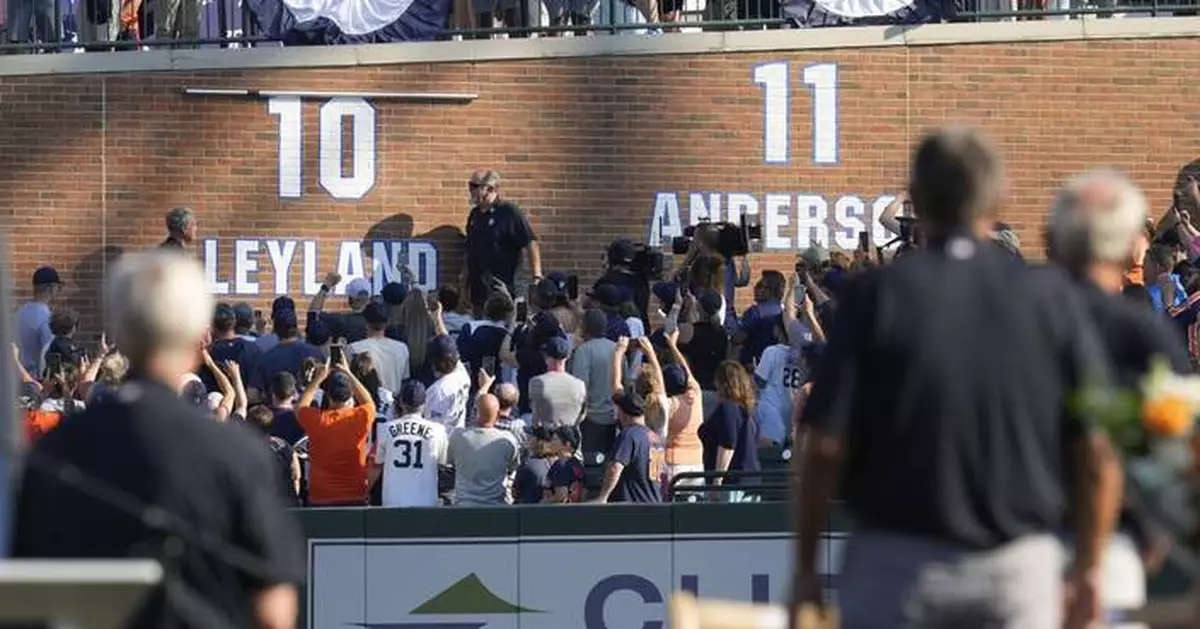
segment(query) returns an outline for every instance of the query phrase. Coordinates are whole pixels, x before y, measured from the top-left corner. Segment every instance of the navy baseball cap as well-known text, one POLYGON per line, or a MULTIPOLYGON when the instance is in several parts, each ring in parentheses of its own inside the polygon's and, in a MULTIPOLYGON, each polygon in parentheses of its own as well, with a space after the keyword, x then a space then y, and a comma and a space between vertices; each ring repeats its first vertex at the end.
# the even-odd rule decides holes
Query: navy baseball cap
POLYGON ((273 313, 272 321, 274 327, 295 327, 298 325, 297 316, 294 310, 284 310, 273 313))
POLYGON ((612 307, 620 305, 621 301, 621 293, 619 288, 612 284, 604 283, 594 287, 588 294, 589 297, 604 306, 612 307))
POLYGON ((32 278, 34 286, 56 284, 62 284, 61 278, 57 272, 53 267, 45 266, 35 270, 32 278))
POLYGON ((325 390, 332 400, 336 402, 343 402, 351 398, 353 394, 353 385, 349 376, 344 372, 338 370, 331 373, 325 381, 325 390))
POLYGON ((271 312, 273 316, 282 311, 289 310, 294 312, 296 309, 295 301, 290 297, 285 295, 276 298, 272 303, 271 312))
POLYGON ((447 335, 439 335, 430 341, 428 348, 429 360, 436 361, 446 357, 458 355, 458 348, 453 338, 447 335))
POLYGON ((644 415, 645 409, 645 401, 643 397, 634 390, 630 389, 623 394, 614 395, 614 402, 617 407, 628 416, 633 417, 638 417, 644 415))
POLYGON ((327 323, 321 319, 317 318, 309 322, 305 331, 305 339, 311 345, 320 346, 330 341, 331 331, 327 323))
POLYGON ((557 271, 549 274, 546 279, 550 280, 554 285, 559 294, 566 295, 567 291, 568 277, 565 273, 557 271))
POLYGON ((687 389, 687 375, 684 369, 679 364, 671 364, 664 367, 662 371, 665 392, 669 396, 675 396, 684 393, 687 389))
POLYGON ((384 303, 391 305, 400 305, 405 299, 409 290, 405 284, 397 282, 390 282, 383 287, 381 293, 384 303))
POLYGON ((662 302, 664 307, 670 309, 674 303, 676 293, 679 289, 679 284, 674 282, 659 282, 654 285, 652 290, 655 296, 662 302))
POLYGON ((543 347, 543 351, 549 358, 558 359, 565 359, 570 355, 571 347, 569 340, 561 336, 554 336, 547 340, 543 347))
POLYGON ((559 297, 565 294, 565 282, 564 285, 564 290, 561 291, 555 281, 549 278, 545 278, 537 282, 534 289, 537 299, 544 303, 554 302, 559 297))
POLYGON ((227 303, 222 302, 217 304, 214 309, 213 320, 236 320, 236 315, 234 307, 227 303))
POLYGON ((415 408, 424 404, 426 400, 426 389, 425 384, 414 378, 404 382, 401 388, 397 398, 401 406, 408 408, 415 408))
POLYGON ((254 313, 253 308, 250 304, 243 302, 239 302, 233 306, 233 310, 237 324, 240 326, 252 326, 254 322, 254 313))
POLYGON ((382 325, 387 323, 389 319, 389 309, 387 305, 383 303, 372 301, 366 305, 362 312, 364 318, 368 324, 375 325, 382 325))
POLYGON ((720 312, 721 306, 721 297, 717 292, 709 290, 703 293, 698 300, 701 310, 711 316, 715 315, 720 312))
POLYGON ((609 264, 627 264, 633 261, 636 252, 636 248, 633 242, 628 239, 619 239, 612 242, 607 249, 607 257, 609 264))

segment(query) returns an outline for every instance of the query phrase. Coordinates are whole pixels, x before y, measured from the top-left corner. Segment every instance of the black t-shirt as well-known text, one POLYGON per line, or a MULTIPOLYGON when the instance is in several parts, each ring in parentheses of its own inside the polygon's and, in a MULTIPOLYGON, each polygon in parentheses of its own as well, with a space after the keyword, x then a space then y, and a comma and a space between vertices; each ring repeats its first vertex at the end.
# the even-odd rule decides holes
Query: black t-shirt
MULTIPOLYGON (((341 338, 345 339, 348 344, 363 340, 367 337, 367 327, 365 319, 361 312, 337 313, 322 312, 320 316, 321 321, 327 325, 330 332, 330 338, 335 341, 341 338)), ((310 312, 307 320, 310 325, 314 315, 310 312)))
MULTIPOLYGON (((718 447, 732 450, 733 454, 728 469, 730 471, 752 471, 760 469, 757 451, 758 443, 758 427, 754 420, 739 405, 727 400, 721 400, 699 428, 698 432, 703 448, 702 458, 705 471, 712 471, 716 470, 717 451, 718 447)), ((746 482, 741 478, 728 478, 723 484, 734 485, 746 482)))
POLYGON ((1110 295, 1103 292, 1097 287, 1089 283, 1080 286, 1084 301, 1093 318, 1102 343, 1112 363, 1114 380, 1123 387, 1136 387, 1142 376, 1149 370, 1153 357, 1160 357, 1167 360, 1177 373, 1190 373, 1190 366, 1188 357, 1178 335, 1161 315, 1119 295, 1110 295))
POLYGON ((159 246, 160 249, 164 249, 183 250, 184 248, 182 241, 172 236, 170 236, 162 242, 159 246))
POLYGON ((542 502, 543 490, 547 482, 547 476, 551 467, 551 460, 544 458, 528 458, 518 469, 513 480, 513 492, 514 502, 518 504, 535 504, 542 502))
POLYGON ((488 210, 472 209, 469 215, 466 228, 468 281, 471 287, 471 303, 482 304, 490 290, 484 277, 486 273, 503 281, 512 293, 521 250, 527 247, 536 237, 527 219, 517 206, 507 201, 500 201, 488 210))
POLYGON ((271 436, 282 439, 290 444, 294 444, 306 435, 299 423, 294 409, 272 409, 273 417, 269 432, 271 436))
POLYGON ((215 422, 162 384, 132 378, 116 394, 65 420, 34 444, 21 481, 13 534, 13 556, 23 558, 151 558, 161 561, 169 574, 164 583, 175 579, 216 616, 212 619, 197 618, 192 605, 165 596, 163 586, 154 589, 127 626, 142 629, 225 626, 246 627, 255 625, 252 597, 264 588, 281 583, 299 583, 305 577, 305 552, 300 532, 281 495, 278 466, 264 438, 245 425, 215 422), (118 489, 140 505, 154 505, 166 517, 145 518, 127 511, 65 479, 61 473, 65 463, 93 482, 118 489), (229 562, 229 553, 212 549, 214 543, 235 549, 242 561, 229 562), (183 555, 167 560, 168 541, 177 536, 184 544, 169 544, 183 555), (162 527, 149 525, 146 520, 166 522, 162 527), (187 542, 199 538, 206 544, 187 542))
POLYGON ((518 364, 517 382, 519 391, 519 410, 521 414, 532 412, 529 397, 529 384, 532 378, 546 373, 547 369, 545 358, 542 349, 546 341, 555 336, 566 336, 557 320, 551 313, 542 311, 534 314, 531 322, 517 328, 514 332, 512 340, 518 364))
MULTIPOLYGON (((490 322, 483 322, 476 325, 469 335, 465 333, 460 335, 458 344, 462 361, 467 364, 469 373, 475 374, 484 367, 485 358, 492 357, 497 373, 501 364, 499 355, 504 340, 508 334, 507 328, 490 322)), ((475 391, 476 384, 473 377, 472 382, 472 391, 475 391)))
POLYGON ((64 336, 54 336, 45 351, 45 355, 56 354, 60 356, 60 360, 62 364, 67 364, 78 365, 84 354, 83 350, 77 346, 71 338, 64 336))
POLYGON ((726 329, 722 327, 709 322, 699 322, 693 325, 693 335, 686 344, 681 344, 680 349, 687 360, 693 376, 704 390, 715 390, 715 373, 720 363, 726 359, 728 352, 728 337, 726 329))
MULTIPOLYGON (((217 365, 223 367, 223 363, 227 361, 233 361, 238 364, 247 389, 253 388, 263 390, 264 384, 260 379, 261 375, 258 371, 258 363, 262 353, 255 342, 238 337, 213 341, 208 351, 217 365)), ((209 392, 219 391, 215 377, 208 368, 202 365, 196 372, 209 392)))
POLYGON ((839 298, 837 314, 803 414, 803 422, 826 433, 840 436, 845 444, 843 496, 864 527, 936 539, 973 548, 988 549, 1025 535, 1059 531, 1064 522, 1068 466, 1063 456, 1070 443, 1092 429, 1096 419, 1070 401, 1086 387, 1107 385, 1110 377, 1099 338, 1074 285, 1058 270, 1029 267, 997 246, 958 235, 851 278, 839 298))
POLYGON ((623 428, 617 436, 609 457, 611 461, 623 464, 623 469, 610 502, 651 503, 661 502, 661 475, 665 458, 662 442, 658 435, 643 424, 632 424, 623 428))
POLYGON ((633 302, 637 308, 640 317, 645 323, 649 322, 648 312, 651 289, 648 280, 631 273, 609 269, 593 284, 593 289, 605 283, 625 288, 633 297, 633 302))

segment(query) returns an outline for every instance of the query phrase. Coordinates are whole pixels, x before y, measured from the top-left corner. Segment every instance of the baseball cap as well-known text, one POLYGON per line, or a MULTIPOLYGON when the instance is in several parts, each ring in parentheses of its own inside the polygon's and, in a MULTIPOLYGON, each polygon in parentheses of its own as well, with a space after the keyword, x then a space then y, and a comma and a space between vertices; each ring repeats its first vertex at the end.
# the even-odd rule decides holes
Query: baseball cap
POLYGON ((631 389, 622 394, 614 395, 614 402, 617 407, 628 416, 633 417, 638 417, 644 415, 645 409, 645 401, 642 395, 631 389))
POLYGON ((679 288, 679 284, 674 282, 659 282, 654 285, 652 290, 655 296, 662 302, 664 307, 670 309, 674 303, 675 295, 679 288))
POLYGON ((604 306, 613 307, 620 305, 621 301, 621 293, 619 288, 612 284, 604 283, 596 286, 588 294, 588 296, 604 306))
POLYGON ((597 308, 590 308, 585 311, 583 319, 583 330, 586 335, 590 337, 599 337, 605 335, 607 328, 607 317, 603 311, 597 308))
POLYGON ((232 321, 236 320, 236 315, 234 307, 227 303, 222 302, 217 304, 214 309, 213 320, 219 320, 232 321))
POLYGON ((619 239, 612 242, 607 249, 607 259, 610 264, 627 264, 633 261, 636 252, 636 248, 632 241, 628 239, 619 239))
POLYGON ((272 303, 271 312, 273 316, 279 312, 286 310, 295 311, 296 307, 294 300, 288 296, 279 296, 272 303))
POLYGON ((541 424, 536 425, 531 425, 526 427, 526 434, 534 439, 542 441, 548 441, 554 433, 553 428, 547 425, 541 424))
POLYGON ((665 391, 668 396, 674 396, 684 393, 687 389, 687 375, 684 369, 679 364, 671 364, 665 366, 662 371, 664 387, 665 391))
POLYGON ((335 371, 328 376, 325 382, 325 390, 327 395, 335 402, 343 402, 351 398, 353 394, 353 387, 349 376, 345 373, 341 371, 335 371))
POLYGON ((381 294, 384 302, 389 305, 399 305, 404 301, 409 290, 405 284, 398 282, 390 282, 383 287, 381 294))
POLYGON ((424 404, 426 400, 426 389, 425 384, 414 378, 405 381, 401 388, 397 399, 401 406, 408 408, 415 408, 424 404))
POLYGON ((317 318, 308 323, 305 332, 305 341, 311 345, 321 346, 328 342, 332 334, 328 324, 324 320, 317 318))
POLYGON ((238 323, 242 325, 252 325, 254 320, 253 309, 249 303, 242 302, 233 305, 233 312, 238 323))
POLYGON ((297 316, 294 310, 283 310, 273 313, 272 321, 274 327, 281 328, 291 327, 293 328, 297 326, 297 316))
POLYGON ((715 315, 720 312, 721 306, 721 297, 717 292, 709 290, 703 293, 700 297, 698 301, 702 311, 711 316, 715 315))
POLYGON ((566 358, 570 355, 571 349, 570 342, 565 338, 561 336, 554 336, 547 340, 543 347, 543 351, 549 358, 558 359, 562 359, 566 358))
POLYGON ((428 348, 429 360, 435 362, 446 357, 458 355, 458 348, 453 338, 447 335, 439 335, 430 341, 428 348))
POLYGON ((63 283, 57 271, 53 267, 45 266, 36 269, 33 275, 33 284, 36 286, 40 285, 59 284, 63 283))
POLYGON ((828 250, 819 245, 813 245, 802 251, 801 258, 810 265, 817 266, 830 261, 830 254, 828 250))
POLYGON ((565 281, 564 284, 564 291, 560 291, 558 285, 551 278, 544 278, 535 284, 534 292, 537 299, 543 303, 551 303, 564 294, 565 288, 565 281))
POLYGON ((560 442, 570 446, 573 450, 579 447, 581 440, 581 432, 576 426, 567 424, 557 426, 553 429, 552 436, 557 437, 560 442))
POLYGON ((567 274, 559 271, 555 271, 548 274, 546 278, 552 282, 560 295, 566 295, 567 291, 568 278, 567 274))
POLYGON ((383 303, 372 301, 366 305, 362 313, 364 318, 368 324, 375 325, 382 325, 387 323, 389 319, 389 309, 387 305, 383 303))
POLYGON ((370 281, 365 278, 359 277, 350 281, 346 286, 345 294, 349 297, 363 297, 370 296, 372 289, 370 281))

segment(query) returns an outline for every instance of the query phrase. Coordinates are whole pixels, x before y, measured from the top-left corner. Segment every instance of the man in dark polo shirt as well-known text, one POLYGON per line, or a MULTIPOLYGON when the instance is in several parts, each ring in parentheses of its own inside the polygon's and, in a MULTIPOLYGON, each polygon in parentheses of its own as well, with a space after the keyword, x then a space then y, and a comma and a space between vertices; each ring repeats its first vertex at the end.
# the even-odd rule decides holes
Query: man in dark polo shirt
POLYGON ((827 348, 802 417, 808 440, 800 464, 803 491, 796 492, 798 527, 795 603, 820 604, 822 584, 816 570, 817 543, 837 484, 858 525, 848 544, 838 583, 838 601, 843 629, 895 627, 1083 627, 1099 615, 1097 570, 1120 504, 1121 470, 1107 437, 1095 425, 1097 391, 1110 385, 1103 352, 1089 317, 1069 278, 1050 269, 1031 269, 987 238, 1006 189, 1002 166, 988 143, 970 129, 946 128, 926 136, 913 154, 909 189, 916 212, 930 235, 927 248, 847 280, 827 348), (1057 535, 1067 525, 1068 497, 1077 554, 1063 584, 1064 553, 1057 535), (1064 610, 1064 585, 1072 597, 1064 610))
POLYGON ((198 230, 198 222, 194 213, 189 207, 175 207, 165 215, 165 225, 169 236, 160 245, 160 249, 188 250, 197 238, 198 230))
POLYGON ((522 252, 527 249, 532 279, 537 282, 542 276, 540 253, 536 237, 527 219, 518 207, 510 201, 501 199, 499 191, 500 178, 497 172, 486 170, 473 172, 468 185, 472 204, 466 225, 467 254, 466 265, 460 277, 477 319, 482 317, 485 303, 490 294, 492 278, 503 281, 510 295, 516 295, 515 278, 522 252))
POLYGON ((201 267, 190 258, 155 251, 125 255, 110 272, 106 287, 106 327, 130 362, 129 378, 113 394, 70 416, 32 446, 19 489, 13 535, 13 555, 20 558, 87 559, 149 558, 162 564, 163 577, 126 626, 138 629, 220 627, 294 627, 298 616, 298 584, 305 575, 304 547, 298 527, 284 506, 276 465, 264 442, 239 423, 219 423, 179 398, 181 376, 192 371, 213 307, 201 267))

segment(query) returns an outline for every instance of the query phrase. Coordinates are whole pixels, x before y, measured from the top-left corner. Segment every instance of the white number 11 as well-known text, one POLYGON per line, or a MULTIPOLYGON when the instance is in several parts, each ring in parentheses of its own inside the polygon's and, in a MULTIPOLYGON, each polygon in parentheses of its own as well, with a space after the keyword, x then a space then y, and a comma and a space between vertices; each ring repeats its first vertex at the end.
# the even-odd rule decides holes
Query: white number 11
MULTIPOLYGON (((789 162, 790 97, 789 92, 789 64, 785 62, 776 62, 757 66, 753 70, 753 82, 764 87, 764 161, 769 164, 785 164, 789 162)), ((812 92, 812 161, 817 164, 838 164, 837 95, 837 65, 832 63, 807 65, 803 70, 803 82, 812 92)))

